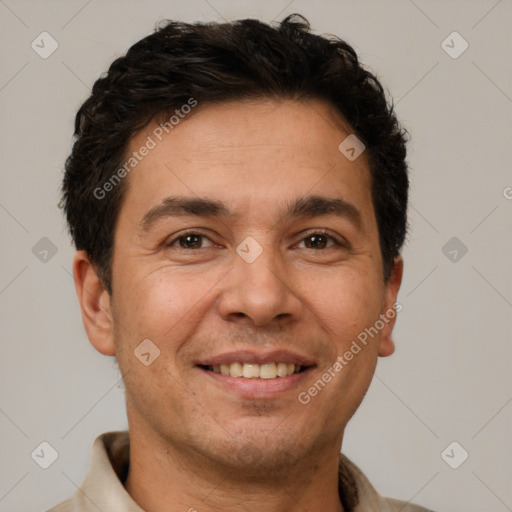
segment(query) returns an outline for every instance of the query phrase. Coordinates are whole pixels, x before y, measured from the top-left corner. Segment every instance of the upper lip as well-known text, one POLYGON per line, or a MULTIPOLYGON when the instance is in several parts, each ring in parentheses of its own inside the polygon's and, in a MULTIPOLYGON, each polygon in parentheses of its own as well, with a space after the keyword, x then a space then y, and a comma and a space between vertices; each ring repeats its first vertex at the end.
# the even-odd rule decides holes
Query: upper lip
POLYGON ((211 366, 223 364, 242 363, 254 364, 279 363, 295 364, 302 366, 313 366, 315 363, 310 359, 297 353, 292 352, 288 350, 257 351, 251 350, 238 350, 207 357, 201 360, 196 364, 204 366, 211 366))

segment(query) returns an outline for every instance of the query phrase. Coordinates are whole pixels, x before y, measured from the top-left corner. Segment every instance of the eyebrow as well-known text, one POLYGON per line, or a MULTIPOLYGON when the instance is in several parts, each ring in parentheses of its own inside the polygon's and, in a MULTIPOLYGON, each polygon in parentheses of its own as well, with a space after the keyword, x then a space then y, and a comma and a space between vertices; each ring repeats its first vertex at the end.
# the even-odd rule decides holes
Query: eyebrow
MULTIPOLYGON (((140 223, 140 230, 147 233, 160 220, 171 217, 191 215, 200 217, 221 218, 235 217, 226 204, 220 201, 197 197, 193 198, 182 196, 172 196, 163 199, 161 203, 152 208, 145 214, 140 223)), ((285 204, 282 220, 288 220, 292 218, 312 218, 325 215, 333 215, 350 220, 357 228, 362 229, 362 217, 360 211, 351 203, 343 199, 310 195, 285 204)))

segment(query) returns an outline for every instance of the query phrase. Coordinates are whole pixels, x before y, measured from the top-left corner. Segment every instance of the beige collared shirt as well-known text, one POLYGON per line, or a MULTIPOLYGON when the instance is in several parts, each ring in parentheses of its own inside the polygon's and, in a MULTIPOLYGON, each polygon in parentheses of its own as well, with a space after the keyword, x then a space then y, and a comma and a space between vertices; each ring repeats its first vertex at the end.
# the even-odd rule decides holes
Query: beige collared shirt
MULTIPOLYGON (((144 512, 131 497, 123 485, 128 473, 129 461, 129 431, 106 432, 97 437, 93 445, 90 468, 80 488, 70 498, 46 512, 96 512, 100 510, 106 512, 144 512)), ((346 512, 433 512, 428 509, 402 501, 381 497, 358 467, 341 453, 339 471, 339 478, 340 498, 346 512)))

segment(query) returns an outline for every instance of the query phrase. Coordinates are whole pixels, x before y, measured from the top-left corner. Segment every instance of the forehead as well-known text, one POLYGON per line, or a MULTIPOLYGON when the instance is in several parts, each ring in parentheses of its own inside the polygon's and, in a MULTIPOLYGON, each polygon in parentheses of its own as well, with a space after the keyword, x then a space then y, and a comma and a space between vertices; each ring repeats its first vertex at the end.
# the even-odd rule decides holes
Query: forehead
POLYGON ((352 162, 339 150, 339 146, 352 132, 350 127, 333 106, 322 100, 262 100, 199 104, 192 112, 164 132, 156 121, 136 135, 129 144, 126 159, 146 145, 151 148, 128 176, 129 186, 121 209, 137 210, 139 216, 169 196, 211 197, 229 204, 239 213, 253 209, 261 219, 270 212, 277 199, 287 203, 299 197, 313 194, 335 196, 357 204, 362 213, 372 214, 370 174, 365 152, 352 162))

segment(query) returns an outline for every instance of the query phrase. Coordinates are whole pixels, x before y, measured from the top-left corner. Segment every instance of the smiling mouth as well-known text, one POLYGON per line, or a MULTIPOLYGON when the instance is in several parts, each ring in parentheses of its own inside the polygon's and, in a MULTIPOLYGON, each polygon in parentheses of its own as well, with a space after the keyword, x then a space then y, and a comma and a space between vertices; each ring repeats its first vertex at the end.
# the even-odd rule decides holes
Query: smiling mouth
POLYGON ((199 365, 199 367, 205 370, 219 374, 232 377, 246 379, 265 379, 267 380, 281 378, 304 372, 309 367, 291 363, 274 362, 270 363, 260 364, 234 362, 230 364, 210 365, 199 365))

